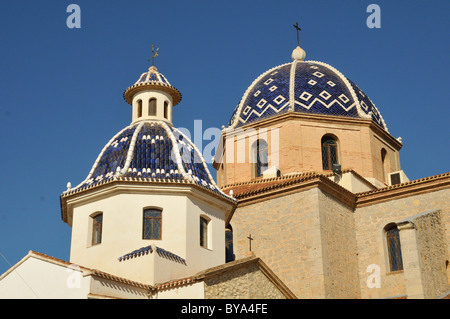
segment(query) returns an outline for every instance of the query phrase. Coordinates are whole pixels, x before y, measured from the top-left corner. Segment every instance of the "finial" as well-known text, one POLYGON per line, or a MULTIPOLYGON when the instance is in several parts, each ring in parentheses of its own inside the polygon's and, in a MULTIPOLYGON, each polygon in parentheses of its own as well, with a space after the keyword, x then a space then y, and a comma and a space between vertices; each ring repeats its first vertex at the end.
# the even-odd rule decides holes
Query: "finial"
POLYGON ((301 29, 298 25, 298 22, 292 26, 296 29, 297 33, 297 47, 293 50, 292 54, 292 58, 293 60, 297 60, 304 61, 306 54, 304 50, 299 46, 299 31, 301 31, 301 29))
MULTIPOLYGON (((152 58, 151 56, 152 63, 152 67, 154 67, 154 58, 158 56, 159 56, 158 53, 159 48, 156 48, 156 51, 155 48, 154 44, 152 44, 152 58)), ((150 59, 147 60, 150 61, 150 59)))
POLYGON ((292 59, 295 60, 304 61, 306 54, 304 50, 298 46, 294 49, 292 53, 292 59))
POLYGON ((67 190, 70 190, 72 186, 70 182, 68 182, 66 186, 67 186, 67 190))

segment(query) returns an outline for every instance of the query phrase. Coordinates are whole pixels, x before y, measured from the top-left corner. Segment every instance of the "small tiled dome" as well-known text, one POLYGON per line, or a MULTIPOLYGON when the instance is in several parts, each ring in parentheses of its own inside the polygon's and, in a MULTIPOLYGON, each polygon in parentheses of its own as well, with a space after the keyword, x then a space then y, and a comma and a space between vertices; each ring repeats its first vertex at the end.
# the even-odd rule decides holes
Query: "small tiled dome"
POLYGON ((216 185, 199 150, 195 146, 182 132, 162 121, 151 121, 147 122, 136 123, 126 127, 115 135, 103 148, 86 179, 77 186, 69 190, 75 191, 94 186, 106 181, 110 181, 117 177, 129 177, 137 179, 145 179, 151 181, 190 182, 194 183, 216 193, 226 196, 216 185))
POLYGON ((132 104, 132 98, 137 92, 150 89, 164 91, 171 95, 173 99, 173 104, 174 106, 181 101, 181 94, 176 88, 172 86, 164 75, 159 72, 155 66, 151 66, 147 72, 143 73, 135 83, 135 84, 127 88, 124 93, 124 99, 130 104, 132 104))
POLYGON ((380 113, 370 99, 351 81, 330 65, 315 61, 304 61, 300 58, 305 56, 294 51, 293 56, 294 61, 273 68, 260 75, 248 88, 236 108, 228 124, 232 128, 238 127, 283 113, 290 111, 304 113, 341 116, 359 118, 370 118, 381 127, 387 131, 386 125, 380 113))

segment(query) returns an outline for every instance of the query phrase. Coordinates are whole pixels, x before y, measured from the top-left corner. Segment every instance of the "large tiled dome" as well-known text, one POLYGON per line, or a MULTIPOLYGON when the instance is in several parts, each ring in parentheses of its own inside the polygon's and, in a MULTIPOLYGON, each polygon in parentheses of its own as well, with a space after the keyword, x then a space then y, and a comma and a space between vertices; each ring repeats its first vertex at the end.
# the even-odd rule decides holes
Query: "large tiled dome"
POLYGON ((234 128, 291 111, 303 113, 340 116, 371 119, 383 129, 387 130, 386 124, 378 110, 372 102, 362 91, 359 87, 330 65, 316 61, 305 61, 295 58, 293 53, 293 62, 277 66, 263 73, 249 86, 235 110, 229 122, 229 126, 234 128))

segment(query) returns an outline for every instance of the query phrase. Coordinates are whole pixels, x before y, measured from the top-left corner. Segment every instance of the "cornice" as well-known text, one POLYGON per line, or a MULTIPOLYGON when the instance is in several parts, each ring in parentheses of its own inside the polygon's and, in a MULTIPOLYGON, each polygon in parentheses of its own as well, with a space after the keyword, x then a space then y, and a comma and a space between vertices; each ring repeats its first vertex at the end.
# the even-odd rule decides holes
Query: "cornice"
MULTIPOLYGON (((247 182, 226 185, 221 189, 228 194, 233 189, 233 196, 238 202, 237 208, 271 199, 292 194, 301 191, 305 191, 315 187, 337 199, 342 203, 346 205, 353 210, 363 207, 401 198, 442 190, 450 187, 450 172, 424 178, 404 183, 355 194, 351 192, 329 179, 328 175, 313 172, 303 174, 287 175, 280 177, 254 180, 247 182)), ((231 222, 232 214, 226 223, 231 222)))
POLYGON ((321 122, 337 124, 338 123, 346 125, 354 125, 365 126, 371 129, 375 133, 383 138, 390 143, 391 146, 398 150, 402 148, 403 144, 401 143, 388 132, 378 125, 371 119, 340 116, 303 113, 295 111, 289 111, 281 114, 244 125, 236 129, 231 129, 230 128, 223 130, 222 136, 226 137, 228 131, 233 135, 234 130, 238 131, 240 130, 244 131, 249 128, 256 129, 278 124, 287 120, 293 120, 297 119, 314 122, 321 122))
POLYGON ((147 90, 159 90, 168 93, 173 99, 173 106, 177 105, 181 100, 182 97, 180 92, 175 87, 159 82, 148 82, 144 83, 138 83, 131 86, 126 89, 123 95, 124 99, 130 104, 132 104, 132 99, 135 94, 140 91, 147 90))
POLYGON ((208 195, 217 200, 218 198, 223 204, 225 203, 231 206, 232 210, 230 214, 232 214, 237 205, 237 201, 219 193, 214 192, 207 188, 199 185, 193 181, 181 180, 171 180, 155 178, 118 177, 117 177, 112 179, 103 181, 91 186, 71 191, 64 192, 60 197, 61 217, 64 222, 68 223, 68 205, 75 201, 90 201, 119 192, 122 193, 148 193, 149 189, 160 193, 177 192, 186 195, 192 195, 203 200, 219 205, 215 200, 208 200, 208 195))
POLYGON ((432 192, 448 188, 450 187, 450 172, 436 175, 399 184, 394 185, 370 191, 355 194, 356 196, 356 206, 357 208, 391 200, 432 192))

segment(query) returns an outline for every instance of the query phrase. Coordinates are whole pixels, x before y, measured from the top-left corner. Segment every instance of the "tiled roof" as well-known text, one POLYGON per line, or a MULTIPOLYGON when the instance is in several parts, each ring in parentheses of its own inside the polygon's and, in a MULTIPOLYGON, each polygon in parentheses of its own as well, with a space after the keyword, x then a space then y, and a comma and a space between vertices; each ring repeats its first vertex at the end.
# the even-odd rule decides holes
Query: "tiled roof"
POLYGON ((234 128, 291 111, 303 113, 340 116, 371 119, 379 126, 387 131, 386 125, 378 110, 371 100, 361 91, 359 87, 330 65, 316 61, 296 61, 271 68, 259 76, 248 88, 236 108, 228 124, 230 128, 234 128))
POLYGON ((149 89, 149 88, 153 89, 157 88, 159 90, 164 91, 171 95, 173 100, 173 107, 181 101, 181 94, 176 88, 171 85, 165 76, 158 71, 156 67, 151 66, 148 71, 142 74, 134 84, 126 89, 123 95, 125 100, 130 104, 132 104, 132 98, 135 93, 142 90, 149 89))
POLYGON ((258 267, 277 288, 289 299, 295 299, 297 298, 292 292, 276 275, 261 259, 253 254, 251 255, 240 259, 213 267, 201 271, 194 275, 184 278, 174 280, 156 285, 155 288, 158 291, 180 287, 198 282, 221 275, 225 273, 235 271, 240 268, 253 264, 256 264, 258 267))
POLYGON ((107 143, 100 153, 85 180, 78 185, 65 191, 62 195, 68 195, 78 191, 100 185, 106 182, 120 179, 125 180, 129 178, 147 181, 166 181, 182 183, 186 182, 193 183, 216 194, 226 198, 231 201, 236 201, 222 192, 211 175, 201 153, 192 142, 179 130, 163 121, 151 121, 131 124, 120 131, 107 143))
POLYGON ((38 252, 30 250, 24 258, 11 268, 4 274, 2 276, 6 275, 10 271, 15 269, 21 262, 30 257, 34 257, 39 259, 45 261, 61 266, 66 267, 72 267, 76 266, 80 270, 86 275, 94 275, 102 278, 111 280, 129 285, 136 287, 150 290, 153 287, 150 285, 144 284, 121 277, 109 274, 99 270, 86 267, 80 265, 76 265, 67 261, 45 254, 38 252))
POLYGON ((169 251, 163 249, 154 245, 150 245, 135 250, 122 256, 117 259, 120 261, 124 261, 130 259, 135 258, 155 252, 161 257, 180 263, 186 265, 186 260, 177 255, 169 251))
POLYGON ((304 181, 310 180, 315 178, 324 177, 322 174, 314 172, 310 172, 306 173, 301 173, 289 175, 285 175, 280 177, 269 178, 263 179, 255 179, 251 181, 240 183, 233 184, 224 186, 222 189, 226 194, 230 194, 231 189, 233 192, 233 197, 239 200, 239 199, 256 194, 265 192, 281 188, 298 183, 304 181))
MULTIPOLYGON (((373 204, 378 201, 384 201, 404 197, 411 196, 419 192, 427 191, 427 192, 450 187, 450 172, 432 176, 416 180, 359 193, 353 193, 334 182, 330 179, 328 174, 323 174, 310 172, 263 179, 256 179, 246 182, 223 186, 222 190, 228 195, 233 190, 233 195, 238 201, 238 205, 255 200, 261 200, 269 195, 281 195, 288 191, 298 188, 308 187, 312 185, 317 185, 327 192, 352 208, 361 207, 373 204)), ((227 222, 232 218, 231 214, 227 222)))
POLYGON ((365 192, 357 193, 356 196, 359 197, 365 197, 363 196, 374 194, 388 192, 393 190, 398 189, 404 188, 405 189, 409 187, 425 183, 439 180, 443 180, 448 179, 447 183, 450 183, 450 172, 446 172, 448 173, 444 173, 427 177, 419 179, 393 185, 365 192))

